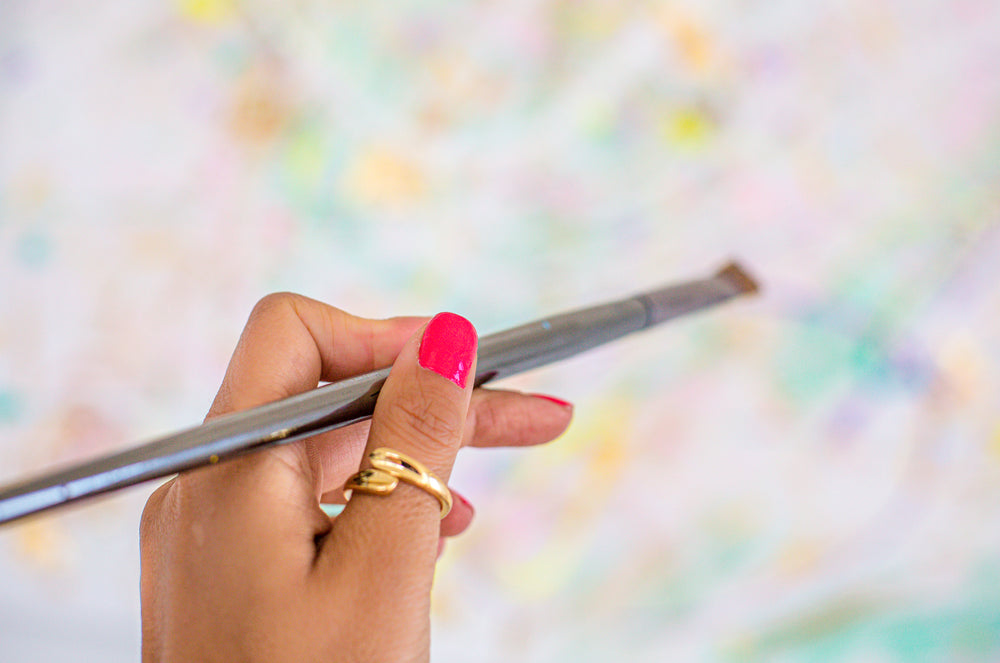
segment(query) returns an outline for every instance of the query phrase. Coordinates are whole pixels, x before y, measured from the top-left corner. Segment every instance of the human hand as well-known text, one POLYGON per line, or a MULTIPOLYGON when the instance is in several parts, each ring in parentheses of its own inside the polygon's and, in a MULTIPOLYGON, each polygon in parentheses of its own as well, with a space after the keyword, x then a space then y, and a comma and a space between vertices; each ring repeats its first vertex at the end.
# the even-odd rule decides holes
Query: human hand
POLYGON ((339 517, 328 517, 319 502, 343 502, 341 486, 361 465, 365 451, 385 446, 415 457, 446 483, 460 446, 528 446, 556 438, 569 423, 572 408, 555 400, 507 391, 473 389, 475 332, 464 319, 448 314, 437 317, 422 345, 427 318, 363 319, 298 295, 269 295, 253 310, 208 418, 247 409, 317 387, 318 382, 338 380, 393 364, 371 421, 178 475, 155 491, 145 507, 140 530, 143 655, 144 661, 426 661, 429 654, 429 599, 438 542, 467 528, 473 509, 457 493, 452 511, 442 521, 436 499, 420 489, 402 483, 389 497, 355 494, 339 517), (459 370, 452 338, 467 339, 466 366, 459 370))

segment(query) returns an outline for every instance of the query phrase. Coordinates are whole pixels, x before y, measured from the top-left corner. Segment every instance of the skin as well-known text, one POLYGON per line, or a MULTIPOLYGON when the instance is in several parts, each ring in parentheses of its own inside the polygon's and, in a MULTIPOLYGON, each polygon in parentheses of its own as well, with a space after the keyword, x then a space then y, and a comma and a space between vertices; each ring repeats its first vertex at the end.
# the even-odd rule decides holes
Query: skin
POLYGON ((394 662, 429 660, 429 603, 435 563, 443 537, 457 535, 468 526, 474 511, 457 494, 452 512, 442 521, 437 501, 424 491, 403 483, 387 497, 356 494, 340 515, 331 519, 319 508, 319 502, 344 502, 339 488, 362 465, 365 452, 383 445, 415 457, 446 482, 460 447, 528 446, 548 442, 562 433, 571 419, 572 409, 522 393, 461 387, 418 364, 417 353, 427 318, 363 319, 302 296, 281 294, 264 297, 251 314, 208 418, 243 410, 390 364, 392 368, 371 421, 183 474, 157 489, 146 504, 140 529, 143 661, 394 662))

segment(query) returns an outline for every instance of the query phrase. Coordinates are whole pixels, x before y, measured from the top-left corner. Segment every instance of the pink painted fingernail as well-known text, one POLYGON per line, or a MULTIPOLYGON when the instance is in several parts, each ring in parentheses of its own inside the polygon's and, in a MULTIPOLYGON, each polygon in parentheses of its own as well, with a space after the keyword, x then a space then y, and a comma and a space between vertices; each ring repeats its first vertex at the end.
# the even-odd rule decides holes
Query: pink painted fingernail
POLYGON ((562 407, 568 408, 572 408, 573 404, 567 401, 551 396, 543 394, 530 394, 531 396, 545 400, 556 404, 562 407))
POLYGON ((419 365, 448 379, 460 387, 464 389, 476 354, 478 337, 475 329, 469 321, 458 315, 446 312, 437 314, 428 324, 421 340, 418 358, 419 365))

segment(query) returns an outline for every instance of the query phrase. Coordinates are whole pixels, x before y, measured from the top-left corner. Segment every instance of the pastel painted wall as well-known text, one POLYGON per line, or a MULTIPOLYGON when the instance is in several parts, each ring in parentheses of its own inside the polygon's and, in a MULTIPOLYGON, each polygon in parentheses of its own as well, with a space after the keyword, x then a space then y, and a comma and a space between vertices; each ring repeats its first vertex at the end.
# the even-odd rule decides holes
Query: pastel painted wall
MULTIPOLYGON (((762 295, 511 381, 511 386, 554 393, 578 405, 573 428, 551 447, 527 452, 470 451, 460 460, 453 483, 478 506, 477 521, 441 562, 434 604, 434 661, 989 661, 1000 657, 1000 230, 1000 5, 990 1, 650 2, 579 0, 353 2, 188 0, 161 2, 0 2, 0 480, 124 446, 202 419, 252 303, 270 290, 295 290, 371 317, 454 309, 488 332, 541 315, 711 271, 731 256, 741 258, 766 286, 762 295)), ((149 486, 0 531, 0 660, 133 661, 139 651, 137 521, 149 486)))

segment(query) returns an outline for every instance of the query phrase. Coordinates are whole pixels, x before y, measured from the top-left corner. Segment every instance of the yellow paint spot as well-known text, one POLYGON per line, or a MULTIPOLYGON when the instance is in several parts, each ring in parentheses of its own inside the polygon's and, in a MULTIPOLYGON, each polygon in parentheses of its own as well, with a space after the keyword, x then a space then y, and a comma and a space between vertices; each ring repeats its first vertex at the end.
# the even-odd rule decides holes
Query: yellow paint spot
POLYGON ((1000 458, 1000 423, 996 424, 996 425, 988 447, 989 452, 998 458, 1000 458))
POLYGON ((384 148, 375 147, 364 150, 346 172, 342 184, 346 194, 363 203, 376 204, 397 204, 412 201, 420 197, 425 192, 425 183, 423 175, 417 166, 400 155, 384 148))
POLYGON ((602 3, 587 3, 569 2, 558 5, 552 22, 563 35, 573 38, 594 40, 607 38, 620 29, 627 16, 627 9, 616 2, 602 3))
POLYGON ((714 128, 713 122, 702 112, 695 108, 686 108, 669 115, 662 122, 662 135, 667 142, 675 147, 692 148, 702 146, 709 138, 714 128))
POLYGON ((722 649, 727 653, 727 657, 738 660, 744 660, 752 655, 756 649, 756 638, 755 634, 749 631, 743 631, 738 633, 724 643, 722 649))
POLYGON ((29 168, 15 175, 14 180, 8 190, 11 196, 10 202, 27 213, 34 213, 38 210, 49 200, 52 190, 52 186, 50 178, 44 170, 37 168, 29 168))
POLYGON ((587 548, 578 537, 565 536, 559 537, 554 536, 552 541, 538 554, 530 559, 520 563, 511 563, 500 568, 498 574, 506 587, 517 594, 519 598, 526 600, 540 600, 560 594, 568 587, 579 567, 579 559, 587 548))
POLYGON ((805 575, 815 568, 820 556, 820 550, 815 544, 808 542, 796 542, 785 548, 778 560, 778 566, 782 573, 788 576, 795 577, 805 575))
POLYGON ((236 6, 235 0, 179 0, 178 4, 181 12, 185 17, 198 22, 209 24, 218 24, 230 18, 235 14, 236 6))
POLYGON ((61 532, 50 522, 41 520, 24 524, 20 529, 17 541, 17 550, 22 556, 41 569, 47 571, 54 571, 63 568, 66 562, 64 554, 68 544, 61 532))
POLYGON ((219 458, 217 454, 212 454, 209 459, 209 460, 211 464, 215 464, 219 462, 219 458))
POLYGON ((600 442, 590 454, 588 472, 592 480, 597 481, 603 480, 613 483, 625 468, 629 457, 629 450, 626 444, 629 432, 623 422, 632 420, 633 405, 613 398, 607 408, 599 410, 592 427, 587 433, 600 442))

